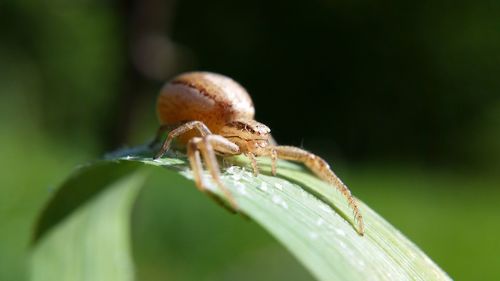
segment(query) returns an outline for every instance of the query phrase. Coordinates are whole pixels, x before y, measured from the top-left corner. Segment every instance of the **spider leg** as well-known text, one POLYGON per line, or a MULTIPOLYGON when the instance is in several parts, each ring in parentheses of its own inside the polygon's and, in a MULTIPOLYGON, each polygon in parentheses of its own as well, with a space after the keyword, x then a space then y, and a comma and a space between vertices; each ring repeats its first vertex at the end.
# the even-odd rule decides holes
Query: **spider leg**
MULTIPOLYGON (((199 121, 190 121, 179 126, 173 130, 169 132, 169 133, 161 148, 158 152, 153 158, 156 159, 161 157, 169 150, 171 143, 174 138, 187 132, 193 129, 197 129, 197 130, 201 136, 205 136, 211 134, 211 133, 207 126, 203 122, 199 121)), ((158 133, 156 138, 159 139, 160 135, 165 131, 168 130, 169 126, 164 125, 159 128, 158 133)))
POLYGON ((278 154, 276 150, 277 149, 272 148, 270 149, 271 163, 271 171, 273 176, 276 176, 277 170, 277 164, 278 154))
POLYGON ((196 144, 198 150, 201 151, 201 154, 208 170, 212 176, 213 179, 217 185, 225 195, 231 206, 237 211, 237 206, 233 196, 228 189, 222 182, 220 178, 220 173, 219 168, 216 157, 215 152, 216 151, 226 154, 237 154, 241 152, 238 146, 221 136, 217 135, 207 135, 196 144))
POLYGON ((155 146, 160 140, 162 135, 166 132, 181 126, 187 123, 189 121, 183 121, 185 122, 180 122, 173 124, 166 124, 160 125, 160 127, 158 129, 154 139, 150 142, 149 147, 151 148, 155 146))
POLYGON ((254 176, 258 176, 259 172, 259 169, 257 163, 255 154, 251 152, 247 152, 245 155, 251 160, 251 163, 253 171, 254 176))
POLYGON ((200 191, 204 192, 205 191, 205 187, 203 182, 202 175, 203 168, 200 155, 200 150, 199 152, 198 146, 202 139, 197 137, 190 140, 187 146, 187 154, 193 174, 194 179, 197 187, 200 191))
POLYGON ((271 158, 271 172, 273 176, 276 176, 277 172, 277 166, 278 154, 275 148, 278 146, 276 146, 271 145, 263 152, 257 153, 258 156, 267 156, 271 158))
POLYGON ((171 129, 171 126, 169 125, 161 125, 158 129, 154 139, 148 144, 149 148, 153 148, 160 140, 163 133, 171 129))
POLYGON ((360 212, 357 202, 346 185, 340 180, 330 168, 327 162, 318 156, 296 147, 288 146, 276 146, 271 148, 276 151, 278 158, 288 160, 300 162, 302 163, 312 171, 319 177, 325 181, 336 187, 347 200, 349 206, 353 211, 355 220, 358 224, 358 233, 362 235, 364 234, 364 227, 363 218, 360 212))

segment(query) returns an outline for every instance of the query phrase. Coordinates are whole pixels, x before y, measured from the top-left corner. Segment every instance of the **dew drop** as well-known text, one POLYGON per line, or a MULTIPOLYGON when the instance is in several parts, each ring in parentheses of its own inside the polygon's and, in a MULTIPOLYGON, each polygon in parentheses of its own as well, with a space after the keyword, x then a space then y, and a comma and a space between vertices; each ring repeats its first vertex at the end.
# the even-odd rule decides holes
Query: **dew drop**
POLYGON ((335 231, 338 235, 342 236, 346 236, 346 234, 342 229, 338 228, 336 228, 335 231))
POLYGON ((332 212, 331 208, 327 205, 321 202, 319 208, 320 206, 320 209, 327 213, 332 213, 332 212))
POLYGON ((257 187, 261 190, 267 192, 268 190, 268 186, 266 182, 263 182, 257 187))
POLYGON ((226 171, 227 173, 234 174, 239 170, 237 166, 232 166, 226 169, 226 171))
POLYGON ((213 183, 209 182, 208 184, 205 184, 205 187, 209 190, 213 192, 214 192, 218 189, 217 188, 213 183))
POLYGON ((308 235, 310 239, 315 240, 320 236, 316 233, 314 232, 309 232, 308 235))
POLYGON ((273 203, 274 203, 286 209, 288 209, 288 205, 287 204, 281 197, 277 195, 273 195, 272 198, 273 203))
POLYGON ((303 198, 309 198, 310 194, 308 193, 302 189, 300 189, 300 193, 303 198))
POLYGON ((282 190, 283 190, 283 186, 279 183, 274 183, 274 185, 277 189, 282 190))
POLYGON ((242 176, 241 178, 241 175, 237 174, 232 174, 231 177, 232 180, 237 181, 241 180, 242 176))
POLYGON ((288 204, 284 201, 282 201, 281 205, 284 209, 288 209, 288 204))
POLYGON ((238 192, 242 195, 248 195, 248 194, 246 190, 246 186, 243 184, 239 182, 236 182, 235 185, 236 187, 238 192))

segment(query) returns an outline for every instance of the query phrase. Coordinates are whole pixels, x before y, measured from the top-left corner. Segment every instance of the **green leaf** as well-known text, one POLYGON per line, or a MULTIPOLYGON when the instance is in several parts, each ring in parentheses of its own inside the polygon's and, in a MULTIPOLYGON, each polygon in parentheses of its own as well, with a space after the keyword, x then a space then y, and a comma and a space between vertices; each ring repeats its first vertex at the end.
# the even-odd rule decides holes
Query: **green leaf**
POLYGON ((35 229, 34 236, 35 241, 39 239, 41 234, 48 230, 53 224, 62 220, 69 215, 79 206, 92 199, 96 194, 109 188, 109 185, 123 177, 133 172, 142 166, 140 163, 129 162, 118 165, 110 161, 106 162, 99 161, 80 168, 57 189, 51 199, 50 204, 46 207, 41 216, 35 229))
MULTIPOLYGON (((134 172, 113 181, 101 174, 101 178, 94 178, 95 181, 106 180, 106 184, 98 186, 103 189, 100 195, 84 203, 83 208, 79 208, 73 212, 69 220, 64 220, 51 234, 48 238, 41 241, 33 255, 31 271, 32 280, 134 280, 134 271, 130 248, 130 211, 138 191, 144 180, 144 174, 134 172)), ((83 185, 75 185, 71 186, 68 184, 80 179, 84 182, 89 179, 87 176, 99 174, 103 170, 112 167, 116 170, 130 169, 130 165, 100 165, 92 166, 81 169, 78 177, 70 179, 68 183, 63 186, 69 189, 64 191, 69 192, 71 187, 76 187, 75 191, 83 192, 83 185)), ((54 215, 55 207, 67 210, 67 206, 52 204, 40 222, 47 222, 50 215, 54 215)), ((59 221, 63 216, 51 216, 55 221, 59 221)), ((54 202, 62 204, 62 201, 56 200, 54 202)))
MULTIPOLYGON (((270 176, 269 162, 260 162, 261 174, 255 178, 247 168, 249 163, 242 157, 229 159, 231 166, 224 169, 222 180, 232 193, 241 213, 253 219, 269 232, 279 241, 319 280, 451 280, 448 276, 417 247, 381 217, 360 201, 361 211, 365 218, 366 230, 365 236, 361 236, 355 231, 351 213, 346 201, 336 189, 323 182, 298 165, 283 161, 279 162, 277 177, 270 176)), ((191 172, 183 157, 167 158, 152 161, 149 151, 140 147, 132 150, 124 150, 109 156, 107 160, 86 168, 82 170, 96 169, 96 173, 104 167, 110 171, 119 170, 136 169, 139 163, 148 166, 159 166, 179 172, 171 173, 172 177, 183 176, 191 178, 191 172)), ((63 185, 40 219, 40 223, 35 237, 36 241, 57 225, 71 210, 88 201, 92 192, 85 195, 86 200, 73 200, 69 209, 64 203, 64 196, 59 194, 69 194, 73 188, 80 189, 83 185, 75 184, 85 177, 85 172, 80 172, 80 176, 73 177, 74 183, 63 185)), ((224 194, 212 182, 209 175, 205 173, 204 177, 209 186, 209 192, 224 200, 224 194)), ((101 194, 106 185, 101 185, 93 195, 101 194)), ((131 210, 121 209, 127 215, 131 210)), ((109 173, 115 177, 121 173, 109 173)), ((58 240, 51 235, 50 240, 58 240)), ((36 251, 48 251, 40 248, 36 251)), ((104 195, 94 197, 99 198, 104 195)))

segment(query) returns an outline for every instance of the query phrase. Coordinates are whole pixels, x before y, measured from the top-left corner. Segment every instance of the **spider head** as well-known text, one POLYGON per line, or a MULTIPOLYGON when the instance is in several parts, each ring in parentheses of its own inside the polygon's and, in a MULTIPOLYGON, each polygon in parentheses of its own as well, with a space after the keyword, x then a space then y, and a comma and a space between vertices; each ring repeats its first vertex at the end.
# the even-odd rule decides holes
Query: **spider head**
POLYGON ((235 143, 242 148, 242 151, 256 152, 263 149, 269 145, 270 129, 265 125, 254 120, 238 120, 236 121, 232 121, 226 124, 221 130, 219 134, 229 139, 235 143))

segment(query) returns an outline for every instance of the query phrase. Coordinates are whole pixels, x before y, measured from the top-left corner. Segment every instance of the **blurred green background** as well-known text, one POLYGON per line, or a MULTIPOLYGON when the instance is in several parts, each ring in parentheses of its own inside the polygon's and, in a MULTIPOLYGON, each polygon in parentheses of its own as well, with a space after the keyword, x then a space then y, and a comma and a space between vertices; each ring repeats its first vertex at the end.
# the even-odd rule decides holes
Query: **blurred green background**
MULTIPOLYGON (((65 178, 75 166, 100 157, 105 152, 128 145, 136 145, 151 139, 157 126, 154 105, 157 93, 163 82, 177 73, 193 69, 220 72, 236 79, 248 89, 256 103, 257 119, 270 126, 278 142, 304 147, 325 157, 358 197, 370 205, 403 232, 454 278, 461 280, 498 280, 500 273, 498 253, 500 249, 500 174, 500 2, 492 0, 464 1, 318 1, 211 1, 195 0, 99 1, 7 1, 0 1, 0 155, 4 160, 0 162, 0 280, 22 280, 28 278, 29 241, 34 221, 53 188, 65 178)), ((285 250, 253 223, 231 216, 193 189, 166 188, 161 173, 154 173, 138 203, 134 217, 134 250, 139 280, 233 280, 247 275, 249 280, 307 280, 311 278, 285 250)))

